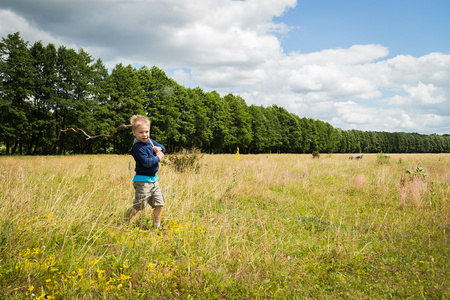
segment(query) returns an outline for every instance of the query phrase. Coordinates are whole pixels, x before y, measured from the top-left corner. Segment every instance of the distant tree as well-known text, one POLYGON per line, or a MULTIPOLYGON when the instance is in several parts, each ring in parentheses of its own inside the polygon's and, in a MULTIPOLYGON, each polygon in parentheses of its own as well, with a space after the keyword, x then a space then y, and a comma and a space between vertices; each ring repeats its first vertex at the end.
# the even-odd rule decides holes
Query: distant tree
MULTIPOLYGON (((131 116, 135 114, 145 114, 144 105, 144 97, 138 74, 134 70, 131 65, 124 66, 120 63, 115 66, 108 78, 107 90, 109 94, 107 101, 107 110, 111 114, 109 119, 110 125, 110 132, 115 128, 123 124, 129 124, 131 116)), ((113 143, 113 151, 116 153, 126 153, 132 145, 134 139, 131 131, 123 130, 115 134, 112 139, 113 143)))
POLYGON ((210 121, 210 126, 212 133, 212 140, 207 148, 207 152, 212 153, 221 153, 226 152, 226 148, 230 143, 230 139, 231 135, 230 132, 232 124, 231 113, 230 107, 228 105, 220 96, 216 91, 211 91, 213 92, 206 93, 205 103, 207 106, 207 116, 210 121))
POLYGON ((272 104, 272 110, 276 117, 277 129, 279 132, 279 151, 285 153, 289 153, 298 152, 300 148, 301 138, 302 140, 300 125, 297 119, 285 109, 272 104))
POLYGON ((151 132, 153 137, 166 146, 166 148, 170 153, 175 149, 180 139, 180 125, 179 121, 180 115, 179 109, 177 101, 177 96, 179 92, 178 88, 178 84, 167 76, 164 71, 154 65, 150 70, 146 67, 142 67, 138 72, 138 76, 143 90, 143 96, 145 101, 144 108, 151 121, 151 132))
MULTIPOLYGON (((110 110, 111 106, 109 104, 110 97, 109 92, 110 91, 109 84, 110 84, 109 73, 101 59, 97 59, 92 65, 92 75, 91 79, 92 85, 92 99, 95 106, 93 110, 93 114, 95 121, 91 126, 93 135, 96 135, 105 133, 109 134, 111 132, 111 128, 114 128, 115 124, 112 119, 112 114, 110 110)), ((113 143, 112 139, 106 138, 101 138, 89 141, 92 144, 92 148, 95 153, 107 153, 114 152, 113 143)))
POLYGON ((30 127, 29 118, 32 107, 33 70, 32 61, 29 54, 28 47, 28 43, 23 40, 18 33, 8 34, 6 38, 2 38, 0 45, 0 141, 4 142, 6 146, 6 153, 15 154, 18 149, 19 154, 24 154, 23 147, 27 145, 32 131, 30 127))
POLYGON ((230 122, 229 138, 226 144, 227 152, 235 152, 235 149, 239 148, 242 153, 247 153, 252 139, 251 120, 248 107, 245 102, 241 97, 229 94, 224 97, 224 100, 229 109, 230 113, 230 122))
POLYGON ((282 152, 283 142, 281 125, 278 118, 278 109, 274 106, 270 106, 263 109, 264 116, 267 121, 267 127, 266 125, 267 130, 268 140, 266 151, 272 153, 278 153, 282 152))
POLYGON ((309 119, 304 117, 300 119, 300 126, 302 129, 302 136, 301 145, 302 153, 311 153, 316 150, 318 150, 317 147, 317 142, 316 140, 317 136, 315 133, 314 121, 313 119, 309 119))
POLYGON ((55 88, 57 80, 57 76, 55 67, 56 63, 56 49, 52 43, 44 47, 41 41, 37 41, 29 50, 33 67, 33 83, 32 94, 33 102, 32 109, 29 116, 29 122, 31 129, 31 136, 29 143, 27 154, 45 153, 46 154, 52 153, 55 147, 56 137, 56 131, 53 113, 53 103, 56 96, 56 92, 55 88))
POLYGON ((168 147, 174 151, 178 151, 182 148, 189 148, 194 147, 193 143, 192 138, 195 132, 195 119, 194 104, 193 100, 189 95, 186 89, 178 84, 174 83, 171 89, 172 89, 169 101, 172 103, 172 109, 177 113, 174 115, 178 117, 175 119, 177 131, 173 131, 173 134, 168 136, 168 147))
MULTIPOLYGON (((57 80, 56 83, 56 96, 53 102, 53 110, 55 118, 57 130, 69 127, 79 127, 88 132, 92 132, 95 128, 95 124, 93 116, 94 109, 96 104, 93 96, 94 90, 92 86, 93 70, 91 64, 93 60, 90 55, 81 49, 77 52, 73 49, 69 49, 61 45, 57 50, 56 67, 57 80)), ((91 143, 86 143, 84 135, 66 134, 59 139, 59 153, 64 153, 67 151, 70 153, 87 153, 91 152, 91 143)))
POLYGON ((249 146, 249 153, 264 153, 269 147, 269 143, 270 137, 268 133, 268 120, 264 114, 265 108, 261 106, 250 105, 249 111, 251 118, 252 141, 249 146))
POLYGON ((193 147, 206 150, 210 148, 213 136, 212 127, 210 123, 210 119, 208 111, 207 99, 207 93, 204 93, 199 87, 194 89, 187 89, 187 93, 192 102, 192 120, 194 129, 189 139, 191 141, 188 145, 189 149, 193 147))

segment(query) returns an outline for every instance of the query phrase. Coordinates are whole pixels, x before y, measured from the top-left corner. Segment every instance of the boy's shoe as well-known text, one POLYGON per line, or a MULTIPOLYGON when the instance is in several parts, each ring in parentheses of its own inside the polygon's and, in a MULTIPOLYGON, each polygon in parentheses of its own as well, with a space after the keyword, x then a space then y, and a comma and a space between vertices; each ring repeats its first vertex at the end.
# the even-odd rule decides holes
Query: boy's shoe
POLYGON ((156 226, 154 227, 157 232, 160 233, 165 233, 167 231, 162 225, 157 227, 156 226))

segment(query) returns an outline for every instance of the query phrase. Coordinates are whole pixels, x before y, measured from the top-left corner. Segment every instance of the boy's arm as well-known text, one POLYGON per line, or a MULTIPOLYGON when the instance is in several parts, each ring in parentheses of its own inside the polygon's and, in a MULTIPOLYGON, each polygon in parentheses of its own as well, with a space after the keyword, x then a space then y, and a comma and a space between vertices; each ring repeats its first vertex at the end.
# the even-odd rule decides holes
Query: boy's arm
POLYGON ((143 147, 137 148, 139 149, 134 150, 134 155, 136 159, 140 162, 140 164, 146 168, 150 168, 160 162, 160 157, 152 155, 149 155, 148 151, 143 147))

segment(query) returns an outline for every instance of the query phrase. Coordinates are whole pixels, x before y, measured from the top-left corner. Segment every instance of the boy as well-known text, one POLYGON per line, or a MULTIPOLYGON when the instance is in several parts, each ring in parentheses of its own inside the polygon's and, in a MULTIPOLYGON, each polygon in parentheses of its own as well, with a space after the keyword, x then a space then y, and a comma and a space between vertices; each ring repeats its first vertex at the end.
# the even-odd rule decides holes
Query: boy
POLYGON ((162 209, 164 205, 164 199, 161 190, 157 181, 159 177, 155 174, 159 169, 159 163, 163 158, 166 150, 164 146, 150 139, 150 122, 145 116, 135 115, 130 120, 132 127, 133 134, 136 138, 134 143, 129 153, 134 157, 136 164, 135 170, 136 174, 133 179, 133 183, 135 190, 135 198, 133 204, 125 214, 124 219, 128 221, 139 211, 144 209, 148 203, 153 209, 153 224, 156 229, 160 230, 164 230, 160 223, 161 219, 162 209))

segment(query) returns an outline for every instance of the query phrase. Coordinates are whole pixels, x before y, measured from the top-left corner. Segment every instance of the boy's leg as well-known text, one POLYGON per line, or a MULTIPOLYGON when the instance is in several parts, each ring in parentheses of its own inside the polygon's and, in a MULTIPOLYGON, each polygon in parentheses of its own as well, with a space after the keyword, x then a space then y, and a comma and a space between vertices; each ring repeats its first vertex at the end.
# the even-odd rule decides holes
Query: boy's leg
POLYGON ((158 229, 162 229, 161 224, 161 219, 162 211, 164 204, 165 204, 163 195, 158 182, 154 182, 153 184, 151 201, 150 203, 154 209, 153 211, 153 215, 154 219, 153 218, 154 223, 154 227, 158 229))
POLYGON ((160 223, 161 222, 162 208, 164 207, 160 206, 155 206, 154 211, 153 209, 154 225, 157 229, 158 228, 161 226, 160 223))
POLYGON ((130 221, 132 217, 136 215, 138 211, 132 207, 130 207, 126 213, 125 212, 124 219, 127 223, 128 222, 130 221))
POLYGON ((135 216, 139 210, 143 210, 145 208, 146 204, 146 195, 149 193, 148 188, 144 182, 133 182, 133 185, 135 189, 135 198, 133 202, 133 207, 132 205, 124 215, 124 219, 127 223, 128 222, 132 219, 131 218, 135 216))

